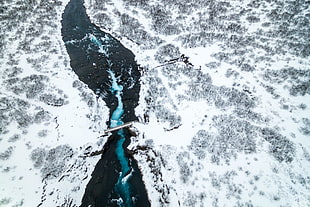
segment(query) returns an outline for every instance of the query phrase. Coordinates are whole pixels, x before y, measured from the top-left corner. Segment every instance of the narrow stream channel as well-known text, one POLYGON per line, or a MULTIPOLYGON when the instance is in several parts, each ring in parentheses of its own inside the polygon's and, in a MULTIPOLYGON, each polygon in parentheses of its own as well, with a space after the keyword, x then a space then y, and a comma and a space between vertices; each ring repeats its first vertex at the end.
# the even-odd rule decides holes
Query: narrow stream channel
MULTIPOLYGON (((70 64, 72 68, 81 80, 100 97, 105 101, 110 110, 110 119, 108 125, 112 127, 120 125, 125 122, 137 120, 134 110, 138 103, 140 87, 139 81, 140 73, 134 58, 134 54, 109 34, 102 31, 95 25, 90 22, 83 5, 83 0, 71 0, 66 7, 62 20, 62 34, 70 59, 70 64)), ((113 133, 109 138, 102 156, 95 168, 92 177, 87 186, 82 201, 81 207, 98 206, 119 206, 130 207, 139 206, 148 207, 150 205, 141 174, 135 160, 128 156, 127 147, 130 142, 130 135, 127 129, 122 129, 113 133)))

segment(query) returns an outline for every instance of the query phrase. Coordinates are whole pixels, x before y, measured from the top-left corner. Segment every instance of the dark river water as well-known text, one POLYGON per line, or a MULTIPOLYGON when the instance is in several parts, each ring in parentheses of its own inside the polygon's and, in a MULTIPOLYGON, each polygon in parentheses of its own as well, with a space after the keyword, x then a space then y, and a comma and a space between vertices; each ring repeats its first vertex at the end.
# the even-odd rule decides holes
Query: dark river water
MULTIPOLYGON (((90 22, 83 5, 83 0, 71 0, 66 7, 62 20, 62 34, 70 59, 71 67, 81 80, 101 98, 103 99, 110 110, 110 117, 108 125, 111 127, 117 126, 125 122, 137 120, 134 110, 138 103, 139 97, 140 85, 139 81, 140 73, 134 58, 134 54, 109 34, 102 31, 95 25, 90 22)), ((150 205, 140 171, 135 160, 128 156, 127 147, 130 141, 130 135, 127 129, 123 129, 113 133, 109 138, 101 158, 95 168, 91 179, 86 187, 81 206, 84 207, 94 206, 98 207, 113 206, 133 206, 146 207, 150 205)))

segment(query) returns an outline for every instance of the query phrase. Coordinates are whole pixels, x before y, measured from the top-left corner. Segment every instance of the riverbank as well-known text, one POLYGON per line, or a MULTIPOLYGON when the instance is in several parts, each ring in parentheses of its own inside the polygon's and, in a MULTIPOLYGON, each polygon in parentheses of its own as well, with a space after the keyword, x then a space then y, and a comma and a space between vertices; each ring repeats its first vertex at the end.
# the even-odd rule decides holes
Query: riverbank
POLYGON ((65 206, 71 203, 79 205, 92 171, 100 157, 84 159, 83 155, 91 149, 99 149, 106 140, 106 137, 99 137, 107 127, 105 122, 108 118, 109 111, 102 99, 97 101, 91 90, 84 84, 80 82, 70 67, 69 62, 70 60, 61 36, 61 17, 68 0, 54 1, 32 1, 15 0, 1 2, 1 29, 0 34, 1 38, 0 65, 2 69, 0 73, 1 88, 0 93, 0 114, 1 118, 0 129, 0 207, 23 206, 38 206, 42 207, 59 206, 65 206))

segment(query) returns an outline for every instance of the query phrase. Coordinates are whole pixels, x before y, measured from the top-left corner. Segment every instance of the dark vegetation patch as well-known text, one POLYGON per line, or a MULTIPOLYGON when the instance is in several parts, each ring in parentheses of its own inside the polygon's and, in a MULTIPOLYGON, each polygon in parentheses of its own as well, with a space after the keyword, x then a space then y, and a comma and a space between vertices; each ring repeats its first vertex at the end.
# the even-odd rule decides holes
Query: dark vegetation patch
POLYGON ((181 116, 177 115, 176 110, 172 109, 168 109, 163 103, 170 105, 174 105, 170 99, 169 100, 170 95, 165 87, 162 86, 162 82, 161 79, 155 76, 149 76, 147 81, 150 83, 150 87, 148 88, 147 93, 148 94, 145 98, 146 104, 147 102, 147 107, 145 113, 148 114, 152 112, 155 114, 159 121, 164 122, 168 122, 171 128, 175 126, 180 125, 181 121, 181 116))
POLYGON ((307 94, 310 95, 310 81, 305 81, 300 83, 296 85, 294 85, 292 86, 289 91, 292 96, 296 96, 300 95, 303 96, 307 94))
MULTIPOLYGON (((25 128, 32 124, 36 123, 37 124, 47 122, 52 118, 51 114, 40 107, 35 107, 31 105, 27 102, 21 99, 14 98, 2 97, 0 100, 1 105, 0 110, 0 115, 1 119, 0 126, 0 133, 7 133, 7 128, 10 123, 14 121, 15 121, 20 129, 25 128)), ((9 141, 15 141, 18 139, 13 138, 11 139, 10 137, 9 141)), ((18 134, 17 137, 15 138, 18 138, 18 134)))
POLYGON ((22 68, 14 66, 10 67, 9 67, 5 69, 5 72, 4 72, 7 77, 11 78, 15 77, 20 74, 21 74, 23 70, 22 69, 22 68))
POLYGON ((155 32, 166 35, 175 35, 180 33, 181 29, 179 29, 179 27, 178 23, 171 18, 172 15, 169 9, 162 5, 158 4, 149 7, 149 14, 152 20, 152 28, 153 28, 155 32))
POLYGON ((11 198, 5 197, 3 198, 1 198, 0 203, 0 205, 6 205, 10 203, 11 202, 11 198))
POLYGON ((295 147, 294 143, 284 136, 283 136, 277 132, 273 129, 268 128, 265 128, 261 129, 261 134, 264 139, 268 142, 270 143, 269 152, 274 158, 280 162, 288 162, 288 163, 293 161, 295 154, 295 147))
POLYGON ((290 83, 289 87, 289 91, 292 96, 303 96, 307 94, 310 95, 310 71, 308 70, 304 70, 298 69, 291 67, 287 67, 279 70, 275 70, 267 69, 264 74, 264 80, 265 80, 271 83, 281 84, 284 83, 290 83))
POLYGON ((196 155, 198 159, 203 159, 206 157, 206 153, 208 149, 211 146, 209 146, 213 140, 214 139, 214 135, 208 133, 207 131, 203 130, 199 130, 193 138, 189 147, 190 150, 193 151, 194 155, 196 155))
POLYGON ((43 94, 39 97, 40 101, 41 101, 47 104, 48 105, 55 106, 57 107, 65 105, 67 102, 63 99, 65 98, 60 97, 56 97, 58 96, 54 94, 43 94))
POLYGON ((9 142, 15 142, 21 138, 20 134, 15 134, 9 138, 8 141, 9 142))
POLYGON ((303 126, 298 129, 302 132, 302 134, 306 135, 310 135, 310 122, 309 118, 302 118, 302 120, 303 126))
POLYGON ((221 64, 222 63, 216 62, 208 62, 210 63, 206 64, 206 67, 213 69, 214 69, 218 68, 221 64))
POLYGON ((26 98, 33 99, 38 99, 43 102, 49 105, 57 106, 61 106, 68 103, 64 100, 68 97, 64 94, 63 94, 62 90, 52 89, 50 88, 49 83, 49 79, 47 76, 41 75, 36 75, 34 74, 29 76, 19 79, 21 78, 11 78, 6 80, 5 82, 7 90, 9 90, 13 92, 17 95, 21 95, 25 94, 26 98))
POLYGON ((204 201, 206 198, 207 197, 205 192, 199 193, 197 191, 197 193, 189 191, 187 191, 186 199, 184 200, 183 205, 184 206, 186 206, 190 207, 195 206, 199 203, 204 203, 204 201))
POLYGON ((232 69, 227 69, 225 76, 228 78, 232 77, 237 78, 240 74, 240 73, 232 69))
MULTIPOLYGON (((73 87, 78 89, 80 91, 79 95, 82 97, 82 101, 85 101, 89 107, 93 107, 95 104, 95 97, 93 93, 94 92, 89 92, 89 88, 79 80, 75 80, 72 85, 73 87)), ((95 92, 97 97, 106 98, 104 97, 108 94, 105 94, 99 90, 95 92)))
POLYGON ((127 14, 119 14, 120 16, 120 24, 119 31, 122 35, 122 36, 126 37, 130 40, 131 40, 145 49, 153 49, 163 42, 159 37, 155 36, 153 36, 146 31, 144 29, 136 18, 132 17, 127 14))
POLYGON ((189 154, 188 152, 181 152, 183 153, 179 153, 177 157, 177 161, 179 165, 180 173, 180 178, 183 183, 188 183, 190 178, 192 178, 192 175, 193 173, 190 165, 188 164, 190 159, 189 154))
POLYGON ((47 76, 39 75, 31 75, 21 79, 18 78, 14 78, 6 80, 7 86, 8 89, 18 95, 25 93, 26 97, 29 98, 33 98, 37 96, 44 91, 44 90, 49 79, 47 76))
POLYGON ((38 148, 34 149, 31 153, 30 157, 34 164, 34 167, 37 168, 41 168, 43 165, 45 160, 46 154, 47 153, 45 149, 43 148, 38 148))
POLYGON ((155 58, 158 62, 163 63, 165 61, 173 59, 180 57, 181 53, 180 55, 179 47, 176 46, 172 44, 167 44, 158 48, 157 52, 156 50, 155 58))
POLYGON ((30 157, 31 159, 34 163, 34 167, 38 169, 41 169, 42 177, 45 179, 51 179, 59 177, 67 168, 67 163, 69 160, 73 155, 73 149, 68 145, 60 145, 56 147, 49 150, 47 150, 43 148, 37 148, 33 150, 30 157))
POLYGON ((239 107, 234 110, 234 114, 238 117, 244 120, 247 120, 255 123, 266 123, 267 121, 267 119, 265 118, 260 114, 252 111, 251 109, 247 108, 239 108, 239 107))
POLYGON ((270 10, 266 15, 269 19, 272 25, 272 29, 266 35, 271 36, 276 39, 276 42, 279 47, 279 51, 288 46, 289 50, 285 50, 288 52, 301 57, 308 57, 310 54, 309 44, 310 36, 309 19, 303 14, 308 7, 307 2, 291 1, 287 1, 283 2, 279 1, 280 2, 276 2, 277 6, 270 10))
POLYGON ((38 132, 38 136, 41 137, 46 137, 48 133, 48 131, 44 129, 45 130, 41 130, 38 132))
POLYGON ((5 151, 1 152, 0 153, 0 160, 5 161, 3 160, 7 160, 12 156, 14 149, 11 145, 10 147, 8 147, 5 151))
POLYGON ((213 85, 207 83, 209 82, 196 81, 192 83, 189 83, 189 90, 185 92, 189 98, 196 100, 205 100, 209 103, 214 103, 216 107, 221 108, 225 108, 233 106, 240 108, 250 109, 255 107, 256 105, 256 98, 249 95, 246 92, 240 91, 234 88, 230 88, 225 86, 220 86, 220 87, 213 85))
POLYGON ((58 7, 62 5, 62 2, 57 0, 53 1, 28 1, 18 0, 13 2, 6 1, 7 4, 0 6, 0 11, 3 10, 1 13, 1 27, 0 36, 2 35, 6 38, 3 38, 4 42, 3 47, 13 41, 22 39, 21 43, 18 47, 18 50, 28 53, 47 51, 52 52, 53 48, 56 45, 47 38, 43 41, 38 44, 35 44, 34 40, 48 29, 56 29, 57 25, 54 21, 50 21, 57 15, 56 11, 58 7), (27 22, 28 23, 26 28, 19 26, 27 22), (7 32, 14 33, 14 35, 6 35, 7 32), (33 19, 29 19, 29 17, 36 17, 33 19), (24 32, 19 32, 22 30, 24 32))
POLYGON ((246 20, 250 23, 255 23, 260 22, 260 18, 256 16, 249 16, 245 18, 247 19, 246 20))
POLYGON ((189 147, 193 152, 199 159, 204 159, 208 153, 209 154, 212 162, 219 164, 221 160, 229 163, 230 159, 237 156, 237 152, 251 153, 255 153, 256 149, 257 127, 250 124, 250 122, 238 119, 232 116, 222 115, 220 116, 214 116, 212 120, 215 127, 217 128, 218 132, 212 134, 204 130, 199 130, 193 138, 189 147))
POLYGON ((226 194, 225 195, 227 199, 235 198, 236 199, 241 199, 242 190, 244 187, 240 184, 235 184, 234 181, 234 177, 237 176, 237 172, 233 170, 229 171, 227 171, 221 175, 220 175, 214 171, 209 171, 208 175, 210 179, 211 183, 212 186, 218 190, 222 190, 221 191, 225 190, 226 194))

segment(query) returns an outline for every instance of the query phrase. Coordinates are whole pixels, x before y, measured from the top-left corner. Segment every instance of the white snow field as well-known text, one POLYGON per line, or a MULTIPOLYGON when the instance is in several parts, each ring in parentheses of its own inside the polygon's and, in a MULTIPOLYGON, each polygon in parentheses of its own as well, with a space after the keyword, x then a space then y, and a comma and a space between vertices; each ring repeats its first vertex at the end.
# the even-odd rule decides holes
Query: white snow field
MULTIPOLYGON (((240 0, 85 0, 85 6, 92 22, 113 35, 135 53, 137 61, 143 70, 141 81, 140 103, 135 112, 141 118, 141 123, 133 124, 138 136, 132 138, 130 147, 141 170, 149 197, 152 206, 200 206, 205 207, 240 206, 310 207, 310 104, 310 31, 309 22, 310 14, 309 1, 269 0, 256 1, 240 0), (180 58, 181 54, 187 55, 193 66, 180 62, 169 62, 170 59, 180 58)), ((102 100, 96 100, 95 94, 80 81, 70 67, 69 60, 61 35, 61 15, 69 0, 1 0, 0 5, 0 207, 35 206, 79 206, 87 183, 100 156, 86 157, 90 152, 101 149, 107 139, 102 136, 110 112, 102 100)))

